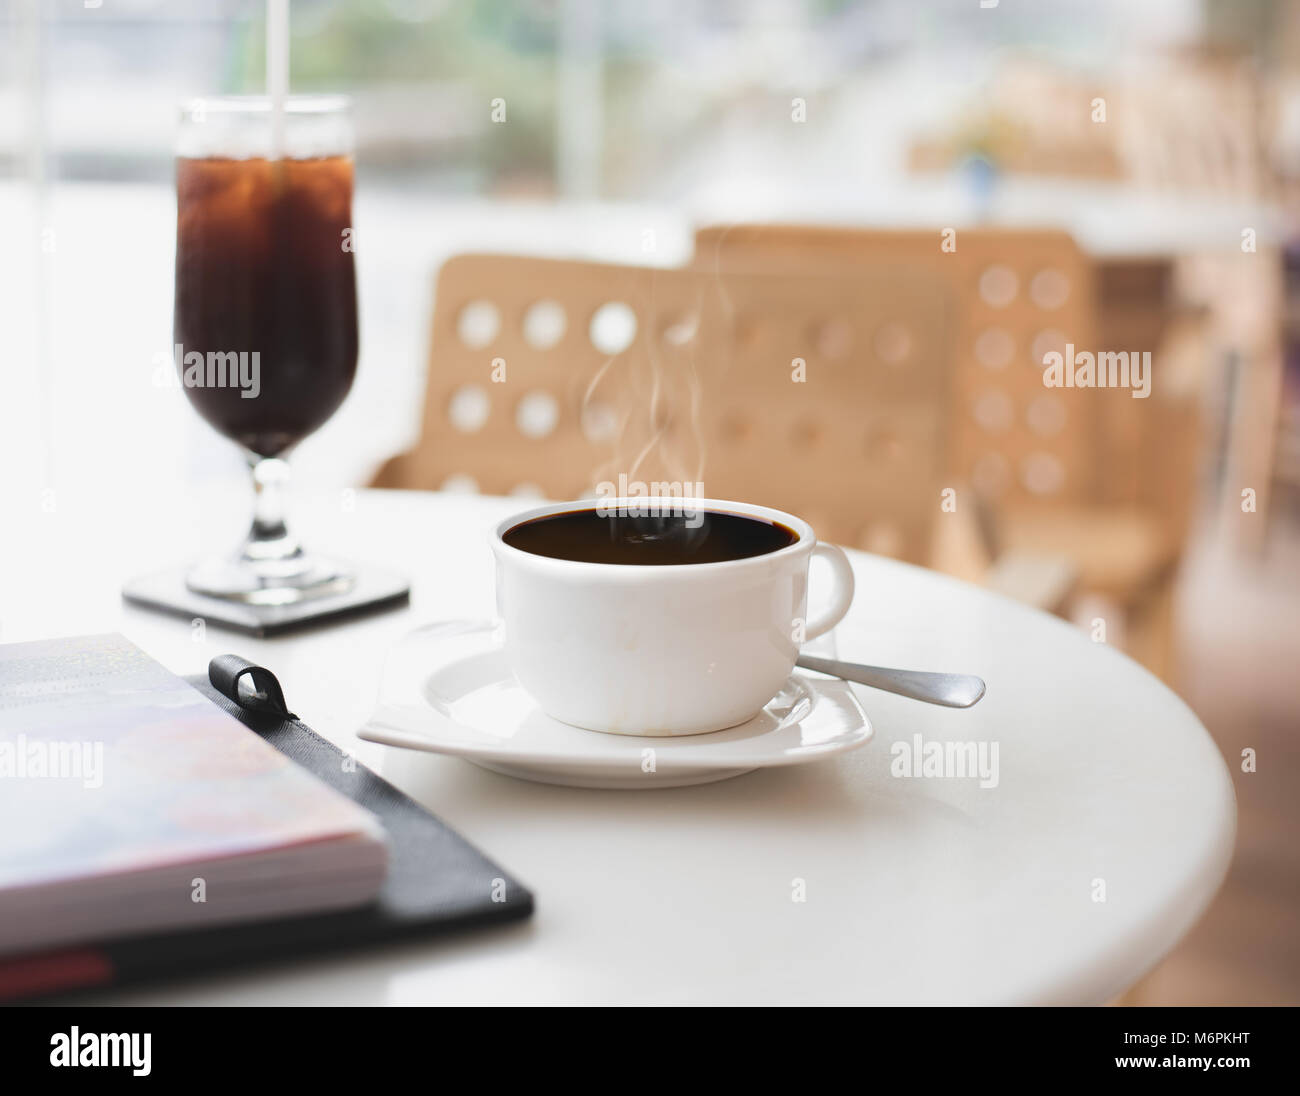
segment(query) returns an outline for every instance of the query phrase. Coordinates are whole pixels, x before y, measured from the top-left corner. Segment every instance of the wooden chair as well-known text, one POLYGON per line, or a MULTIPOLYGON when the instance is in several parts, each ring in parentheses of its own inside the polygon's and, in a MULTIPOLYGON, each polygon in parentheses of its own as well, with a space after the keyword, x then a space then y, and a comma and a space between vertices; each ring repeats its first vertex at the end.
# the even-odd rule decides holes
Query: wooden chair
POLYGON ((951 299, 942 278, 897 263, 861 265, 850 274, 655 269, 514 256, 471 254, 449 259, 438 277, 422 431, 415 448, 387 462, 375 479, 376 486, 438 488, 467 482, 485 493, 589 498, 601 483, 683 484, 701 482, 707 495, 764 503, 800 513, 827 539, 927 562, 946 483, 952 325, 951 299))
MULTIPOLYGON (((985 554, 1003 567, 1021 561, 1070 560, 1080 591, 1100 596, 1122 609, 1135 653, 1157 672, 1169 673, 1171 582, 1185 525, 1191 482, 1186 465, 1171 469, 1157 459, 1159 445, 1169 444, 1164 394, 1156 383, 1150 400, 1136 400, 1124 389, 1047 389, 1042 381, 1043 355, 1071 343, 1079 350, 1154 350, 1160 325, 1134 334, 1098 310, 1095 266, 1066 233, 1052 230, 865 230, 769 225, 706 226, 697 232, 695 265, 713 272, 773 269, 845 274, 888 258, 928 270, 948 283, 956 303, 949 474, 973 486, 985 554), (1179 503, 1163 509, 1154 500, 1173 498, 1179 503)), ((994 572, 988 580, 1012 593, 1020 581, 1013 566, 1007 582, 994 572)), ((955 564, 941 552, 935 565, 968 572, 970 564, 955 564)), ((1175 450, 1185 452, 1189 431, 1181 420, 1175 450)), ((1185 401, 1174 414, 1186 421, 1185 401)))

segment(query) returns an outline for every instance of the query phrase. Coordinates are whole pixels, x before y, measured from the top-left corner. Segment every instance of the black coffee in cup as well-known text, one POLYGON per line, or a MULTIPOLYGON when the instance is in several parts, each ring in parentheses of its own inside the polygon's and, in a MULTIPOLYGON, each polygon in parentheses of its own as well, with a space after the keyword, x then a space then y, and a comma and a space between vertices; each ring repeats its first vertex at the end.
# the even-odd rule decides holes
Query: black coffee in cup
POLYGON ((731 512, 700 509, 671 513, 643 513, 636 510, 592 507, 572 510, 531 519, 509 529, 501 538, 508 546, 540 556, 591 563, 655 566, 727 562, 771 553, 791 545, 799 538, 796 532, 781 523, 731 512))

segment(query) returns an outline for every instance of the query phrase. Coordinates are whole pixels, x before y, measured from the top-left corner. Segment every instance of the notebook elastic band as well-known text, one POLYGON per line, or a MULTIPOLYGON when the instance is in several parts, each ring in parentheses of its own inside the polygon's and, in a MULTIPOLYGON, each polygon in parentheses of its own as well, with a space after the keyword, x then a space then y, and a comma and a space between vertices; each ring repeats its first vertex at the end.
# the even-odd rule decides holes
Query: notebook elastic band
POLYGON ((209 663, 208 674, 209 680, 215 689, 245 710, 276 715, 284 719, 298 719, 288 708, 281 686, 272 672, 232 653, 214 657, 209 663), (246 677, 249 684, 241 690, 240 684, 246 677))

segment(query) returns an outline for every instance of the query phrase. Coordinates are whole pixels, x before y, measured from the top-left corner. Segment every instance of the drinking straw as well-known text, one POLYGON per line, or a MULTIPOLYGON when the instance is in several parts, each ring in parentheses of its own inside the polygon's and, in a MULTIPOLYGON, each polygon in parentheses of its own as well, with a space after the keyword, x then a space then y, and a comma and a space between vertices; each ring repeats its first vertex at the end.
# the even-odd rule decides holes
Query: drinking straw
POLYGON ((285 153, 285 111, 289 78, 289 0, 267 0, 266 49, 266 80, 271 112, 271 135, 270 159, 274 161, 282 158, 285 153))

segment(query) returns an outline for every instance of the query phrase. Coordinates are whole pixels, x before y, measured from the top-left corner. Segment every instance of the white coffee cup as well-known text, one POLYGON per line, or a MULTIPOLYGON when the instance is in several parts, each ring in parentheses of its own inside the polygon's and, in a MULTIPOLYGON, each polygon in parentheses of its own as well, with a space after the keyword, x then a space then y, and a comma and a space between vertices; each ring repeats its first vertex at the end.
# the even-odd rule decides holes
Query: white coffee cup
POLYGON ((818 542, 810 525, 795 516, 762 506, 708 499, 632 498, 550 504, 520 513, 498 524, 493 534, 498 611, 504 623, 506 657, 517 679, 549 716, 581 728, 625 735, 670 736, 711 732, 750 720, 779 690, 795 665, 801 641, 826 633, 842 619, 852 602, 855 581, 848 559, 838 547, 818 542), (503 538, 513 528, 534 518, 599 507, 601 513, 633 508, 656 513, 724 512, 780 523, 796 534, 793 543, 766 554, 719 562, 655 565, 596 563, 555 558, 527 552, 506 543, 503 538), (809 565, 815 554, 831 563, 833 583, 827 608, 806 619, 809 565))

